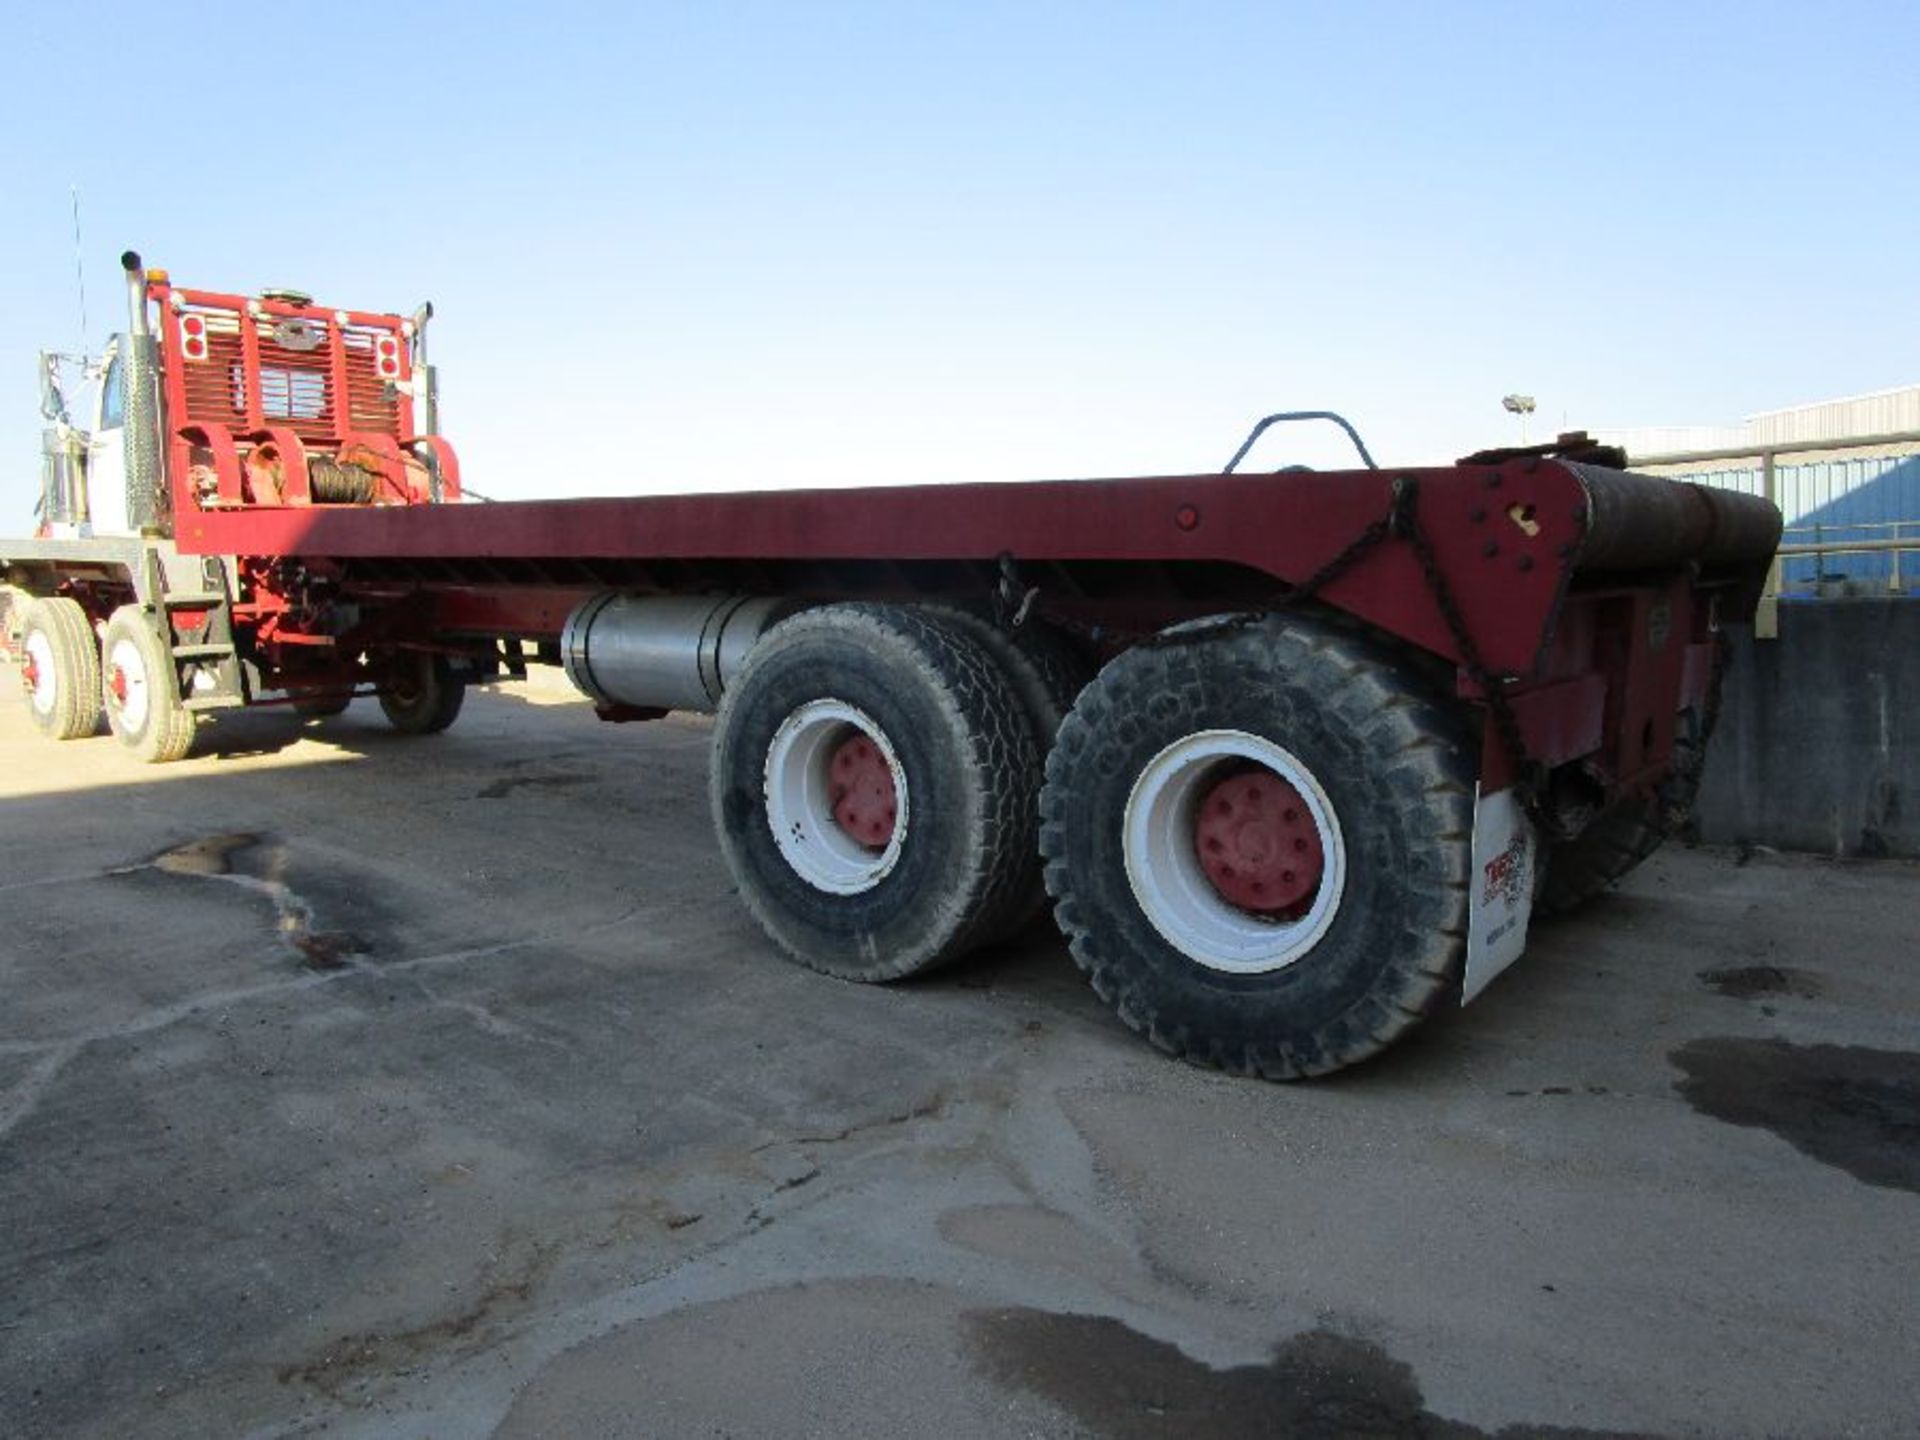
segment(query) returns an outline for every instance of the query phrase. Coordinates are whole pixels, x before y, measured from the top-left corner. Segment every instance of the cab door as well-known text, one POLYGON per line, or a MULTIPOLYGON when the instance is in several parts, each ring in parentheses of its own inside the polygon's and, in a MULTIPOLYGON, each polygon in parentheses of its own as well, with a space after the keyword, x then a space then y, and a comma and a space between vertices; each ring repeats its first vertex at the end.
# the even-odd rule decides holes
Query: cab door
POLYGON ((128 519, 125 438, 125 373, 121 338, 117 336, 108 345, 87 446, 86 479, 93 535, 124 535, 133 533, 128 519))

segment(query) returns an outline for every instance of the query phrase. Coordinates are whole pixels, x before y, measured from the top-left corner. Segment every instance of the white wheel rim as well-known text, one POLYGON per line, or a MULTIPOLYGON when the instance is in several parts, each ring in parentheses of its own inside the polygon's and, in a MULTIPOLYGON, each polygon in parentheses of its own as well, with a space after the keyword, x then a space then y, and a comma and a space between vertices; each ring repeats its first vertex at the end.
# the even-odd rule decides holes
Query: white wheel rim
POLYGON ((150 685, 139 646, 131 639, 121 638, 115 641, 108 655, 108 693, 124 728, 129 732, 138 733, 144 728, 150 707, 150 685), (125 688, 123 698, 113 683, 116 674, 125 688))
POLYGON ((1128 879, 1139 907, 1160 935, 1183 954, 1212 970, 1248 975, 1281 969, 1301 959, 1325 935, 1339 909, 1346 871, 1344 840, 1333 806, 1314 774, 1289 750, 1262 737, 1238 730, 1212 730, 1194 733, 1166 747, 1145 766, 1129 794, 1124 817, 1123 851, 1128 879), (1300 793, 1317 831, 1323 854, 1322 877, 1307 911, 1291 921, 1261 917, 1223 900, 1202 869, 1194 845, 1196 807, 1224 770, 1249 761, 1272 770, 1300 793))
POLYGON ((872 889, 894 868, 900 857, 908 827, 909 799, 906 778, 894 749, 885 733, 861 709, 836 699, 821 699, 804 704, 784 721, 770 744, 765 764, 764 787, 768 823, 777 848, 795 873, 814 888, 831 894, 850 895, 872 889), (843 830, 834 815, 827 768, 837 748, 856 731, 864 733, 883 755, 895 788, 898 813, 886 847, 876 851, 857 842, 843 830))
POLYGON ((36 713, 46 715, 51 713, 57 701, 57 678, 51 641, 43 631, 35 630, 27 635, 24 646, 34 671, 34 680, 29 689, 29 700, 36 713))

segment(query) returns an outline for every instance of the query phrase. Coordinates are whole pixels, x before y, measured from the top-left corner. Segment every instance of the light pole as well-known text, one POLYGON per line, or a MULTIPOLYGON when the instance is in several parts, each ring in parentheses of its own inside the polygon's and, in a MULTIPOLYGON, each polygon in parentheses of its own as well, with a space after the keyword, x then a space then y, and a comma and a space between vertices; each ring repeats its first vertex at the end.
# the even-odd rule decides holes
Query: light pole
POLYGON ((1502 398, 1502 407, 1519 418, 1522 447, 1527 444, 1527 417, 1536 410, 1536 402, 1532 395, 1508 394, 1502 398))

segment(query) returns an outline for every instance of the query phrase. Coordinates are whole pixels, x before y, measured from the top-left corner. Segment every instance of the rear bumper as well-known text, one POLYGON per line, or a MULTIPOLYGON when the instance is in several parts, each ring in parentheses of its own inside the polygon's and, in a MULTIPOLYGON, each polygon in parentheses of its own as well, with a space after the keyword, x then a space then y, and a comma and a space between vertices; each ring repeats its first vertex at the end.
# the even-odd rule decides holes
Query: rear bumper
MULTIPOLYGON (((1654 788, 1671 768, 1684 713, 1711 708, 1722 626, 1751 619, 1781 534, 1781 513, 1761 497, 1563 461, 1586 495, 1587 521, 1538 669, 1506 694, 1531 761, 1549 771, 1578 765, 1582 783, 1611 804, 1654 788)), ((1514 779, 1514 760, 1489 727, 1483 750, 1483 783, 1495 788, 1514 779)))
MULTIPOLYGON (((1757 585, 1781 541, 1782 517, 1774 505, 1761 497, 1679 481, 1567 462, 1587 496, 1588 520, 1575 560, 1575 575, 1586 576, 1650 571, 1680 566, 1690 567, 1703 581, 1751 579, 1757 585)), ((1723 613, 1721 619, 1748 618, 1723 613)))

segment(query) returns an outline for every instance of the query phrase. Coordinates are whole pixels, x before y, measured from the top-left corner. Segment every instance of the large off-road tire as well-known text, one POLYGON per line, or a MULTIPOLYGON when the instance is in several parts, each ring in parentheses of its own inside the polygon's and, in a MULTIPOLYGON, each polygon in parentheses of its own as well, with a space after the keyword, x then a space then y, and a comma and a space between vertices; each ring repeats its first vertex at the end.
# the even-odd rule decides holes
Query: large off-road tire
POLYGON ((463 707, 466 684, 452 669, 446 656, 412 651, 399 657, 386 681, 379 688, 379 703, 391 727, 401 734, 417 736, 439 733, 453 724, 463 707))
POLYGON ((97 731, 100 713, 100 652, 85 612, 76 601, 63 597, 44 597, 25 603, 20 619, 20 671, 29 714, 37 729, 51 738, 64 741, 90 736, 97 731))
POLYGON ((710 793, 718 838, 746 906, 776 943, 800 962, 830 975, 860 981, 889 981, 925 971, 1005 933, 1036 841, 1030 783, 1037 764, 1028 721, 1003 671, 964 631, 901 608, 851 603, 809 610, 765 634, 727 689, 716 719, 710 793))
POLYGON ((1566 915, 1605 891, 1657 851, 1687 819, 1697 795, 1706 758, 1706 737, 1697 711, 1689 709, 1681 714, 1670 771, 1653 795, 1637 798, 1602 814, 1572 839, 1555 842, 1548 850, 1535 896, 1534 915, 1546 920, 1566 915))
MULTIPOLYGON (((1065 637, 1037 620, 1008 631, 983 614, 956 607, 929 605, 917 608, 945 625, 963 632, 999 665, 1021 704, 1034 744, 1034 762, 1023 788, 1033 812, 1036 832, 1039 794, 1044 781, 1044 763, 1060 727, 1081 691, 1092 679, 1094 667, 1065 637)), ((1029 927, 1047 907, 1042 861, 1036 848, 1030 851, 1019 887, 1023 898, 1009 910, 1003 939, 1029 927)))
POLYGON ((137 605, 120 606, 109 618, 101 640, 102 698, 113 733, 141 762, 156 764, 178 761, 190 751, 195 731, 195 716, 182 705, 177 665, 168 642, 147 610, 137 605))
POLYGON ((1466 959, 1475 750, 1455 715, 1433 701, 1423 684, 1365 641, 1292 616, 1241 627, 1189 627, 1119 656, 1084 692, 1061 730, 1048 764, 1040 834, 1048 886, 1075 959, 1125 1023, 1171 1054, 1232 1072, 1284 1079, 1327 1073, 1375 1055, 1457 993, 1466 959))
POLYGON ((1091 680, 1096 669, 1066 637, 1043 622, 1033 621, 1009 631, 984 614, 957 606, 930 604, 915 606, 916 611, 963 632, 1000 664, 1027 714, 1043 752, 1050 744, 1079 694, 1091 680))

